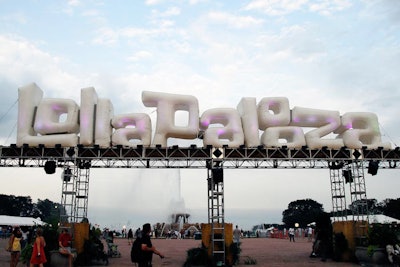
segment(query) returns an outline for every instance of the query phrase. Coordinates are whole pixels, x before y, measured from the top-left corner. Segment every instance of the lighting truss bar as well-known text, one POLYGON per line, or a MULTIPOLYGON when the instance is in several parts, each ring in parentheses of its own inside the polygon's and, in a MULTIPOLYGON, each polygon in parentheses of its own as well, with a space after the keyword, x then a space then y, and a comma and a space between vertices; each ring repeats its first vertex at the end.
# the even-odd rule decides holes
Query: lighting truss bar
POLYGON ((219 159, 224 168, 255 169, 279 168, 277 169, 304 168, 308 169, 317 168, 329 169, 329 162, 347 162, 356 160, 366 162, 379 161, 379 169, 400 169, 400 152, 398 147, 388 150, 381 148, 369 150, 364 148, 356 150, 346 148, 338 149, 323 148, 319 149, 311 149, 304 147, 299 149, 279 148, 266 148, 262 146, 251 148, 231 148, 226 146, 222 148, 204 147, 180 147, 176 146, 168 147, 140 147, 134 148, 119 146, 107 148, 101 148, 97 146, 85 147, 81 145, 71 148, 62 148, 61 146, 49 147, 42 145, 35 147, 10 145, 0 147, 0 167, 43 167, 47 160, 53 160, 57 162, 57 167, 62 167, 73 162, 90 162, 90 168, 206 168, 206 162, 212 159, 219 159))

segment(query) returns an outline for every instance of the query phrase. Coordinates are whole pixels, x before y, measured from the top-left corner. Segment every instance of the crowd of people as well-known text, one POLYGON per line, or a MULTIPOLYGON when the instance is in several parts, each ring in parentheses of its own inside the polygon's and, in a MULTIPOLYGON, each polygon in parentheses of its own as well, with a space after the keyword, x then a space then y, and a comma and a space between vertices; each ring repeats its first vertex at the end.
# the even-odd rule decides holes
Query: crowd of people
MULTIPOLYGON (((32 247, 32 251, 29 259, 23 259, 28 263, 30 267, 38 266, 43 267, 48 260, 46 254, 46 241, 43 235, 43 229, 40 227, 22 227, 16 226, 10 227, 2 227, 1 230, 2 238, 8 238, 6 249, 10 254, 10 267, 16 267, 21 260, 21 253, 29 243, 32 247)), ((67 229, 62 229, 58 239, 59 253, 69 257, 69 266, 72 267, 74 255, 71 251, 72 243, 72 238, 67 229)))

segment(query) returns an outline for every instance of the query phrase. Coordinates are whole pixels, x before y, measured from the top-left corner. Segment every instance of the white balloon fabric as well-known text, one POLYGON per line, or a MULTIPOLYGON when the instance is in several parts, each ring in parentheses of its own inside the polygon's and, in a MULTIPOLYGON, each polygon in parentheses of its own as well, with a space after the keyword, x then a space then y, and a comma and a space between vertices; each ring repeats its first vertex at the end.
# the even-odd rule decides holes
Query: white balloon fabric
POLYGON ((244 137, 242 128, 241 121, 238 111, 234 109, 230 108, 219 108, 215 109, 209 109, 203 113, 200 119, 200 126, 204 133, 203 140, 204 146, 211 145, 214 147, 222 147, 223 145, 227 145, 230 147, 238 147, 244 143, 244 137), (210 127, 214 124, 222 124, 222 126, 210 127))
POLYGON ((195 97, 186 95, 180 95, 156 92, 143 91, 142 94, 142 101, 145 106, 150 107, 157 107, 157 117, 156 128, 153 140, 153 146, 158 144, 164 147, 167 147, 167 139, 171 137, 183 139, 193 139, 197 137, 199 128, 198 119, 199 121, 199 114, 198 101, 195 97), (180 110, 187 111, 188 113, 188 122, 187 126, 177 126, 175 123, 175 113, 180 110))
POLYGON ((35 118, 35 110, 39 108, 42 102, 43 91, 35 84, 33 83, 23 87, 20 87, 18 91, 19 97, 17 139, 16 145, 21 146, 25 144, 32 146, 37 146, 41 145, 54 146, 58 144, 65 147, 72 146, 76 146, 78 143, 78 138, 77 134, 60 133, 50 127, 58 127, 62 131, 69 127, 71 131, 75 124, 71 121, 67 126, 59 124, 52 122, 52 126, 48 127, 47 132, 57 133, 49 135, 39 135, 34 129, 33 125, 39 125, 43 123, 39 117, 39 119, 35 118))
POLYGON ((136 148, 138 144, 146 147, 150 146, 151 142, 151 133, 152 131, 151 120, 148 114, 142 113, 131 113, 129 114, 124 114, 115 116, 112 120, 112 126, 116 129, 112 135, 112 139, 113 145, 121 145, 136 148), (133 126, 133 129, 128 127, 133 126))
POLYGON ((18 89, 19 97, 17 139, 17 146, 25 144, 32 146, 44 145, 53 146, 59 144, 64 147, 76 146, 78 144, 89 146, 97 145, 103 148, 119 145, 130 147, 160 145, 167 148, 169 138, 186 139, 196 139, 203 135, 203 146, 224 147, 256 146, 299 148, 306 146, 311 149, 326 148, 339 149, 345 146, 351 149, 360 149, 364 147, 371 149, 379 148, 390 149, 392 144, 382 142, 377 115, 369 112, 348 112, 341 116, 339 111, 294 107, 291 111, 287 97, 263 97, 257 105, 255 98, 249 97, 242 98, 236 108, 215 108, 204 111, 199 118, 199 102, 194 96, 145 91, 141 93, 144 106, 157 108, 157 118, 155 131, 152 139, 152 124, 149 115, 142 113, 131 113, 114 115, 114 107, 109 99, 99 98, 94 88, 90 87, 81 89, 81 99, 80 108, 73 100, 65 99, 43 98, 43 92, 36 84, 32 83, 18 89), (177 124, 177 114, 182 111, 187 113, 187 123, 182 126, 177 124), (304 129, 313 128, 305 133, 304 129))

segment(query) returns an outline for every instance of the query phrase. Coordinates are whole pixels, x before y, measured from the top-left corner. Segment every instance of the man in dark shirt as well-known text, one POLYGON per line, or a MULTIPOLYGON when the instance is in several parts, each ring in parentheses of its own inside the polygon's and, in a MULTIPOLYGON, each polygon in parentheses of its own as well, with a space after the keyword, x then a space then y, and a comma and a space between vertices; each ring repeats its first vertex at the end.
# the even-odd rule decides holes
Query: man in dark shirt
POLYGON ((151 231, 151 227, 149 223, 145 223, 147 224, 144 224, 142 229, 141 244, 142 255, 141 260, 138 265, 140 267, 151 267, 152 265, 152 257, 153 253, 160 256, 162 258, 164 258, 164 255, 160 252, 152 245, 150 237, 151 231))

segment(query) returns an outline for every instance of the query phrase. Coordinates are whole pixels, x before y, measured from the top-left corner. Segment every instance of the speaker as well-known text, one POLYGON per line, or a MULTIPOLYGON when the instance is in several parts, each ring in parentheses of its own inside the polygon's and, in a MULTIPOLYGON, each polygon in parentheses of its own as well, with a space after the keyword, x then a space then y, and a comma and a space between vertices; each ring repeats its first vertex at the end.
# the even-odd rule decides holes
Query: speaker
POLYGON ((345 182, 347 183, 351 183, 353 182, 353 178, 351 170, 344 170, 343 169, 342 174, 345 178, 345 182))
POLYGON ((54 174, 56 169, 56 162, 54 161, 47 161, 44 166, 44 171, 45 169, 46 174, 54 174))
POLYGON ((223 182, 223 169, 221 168, 213 168, 212 171, 212 175, 214 182, 215 183, 219 183, 223 182))
POLYGON ((369 161, 368 169, 368 173, 374 176, 375 174, 376 176, 379 166, 379 165, 378 161, 371 161, 373 160, 369 161))

